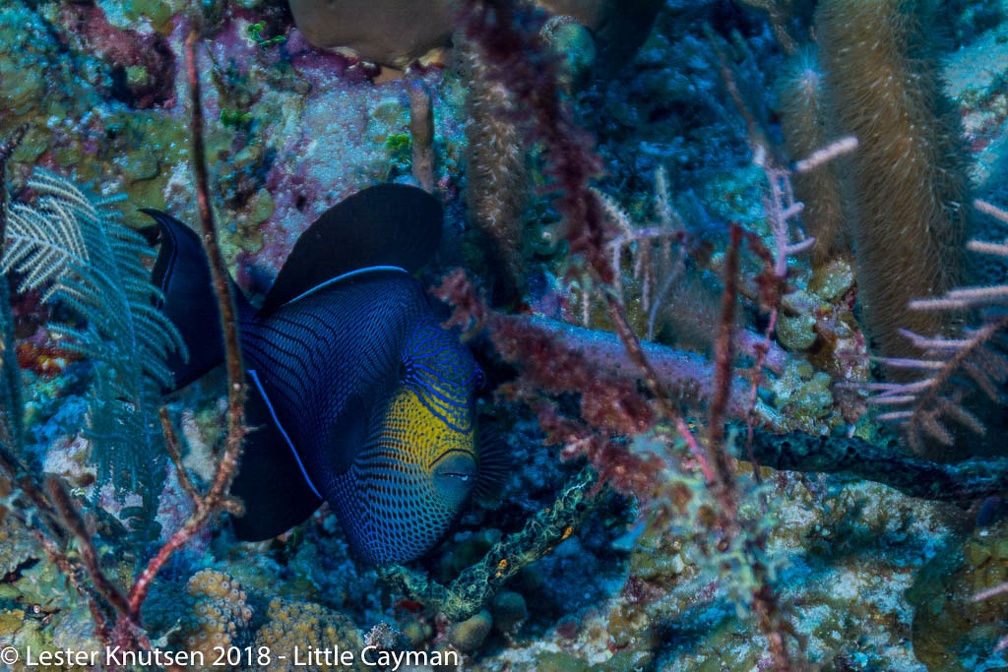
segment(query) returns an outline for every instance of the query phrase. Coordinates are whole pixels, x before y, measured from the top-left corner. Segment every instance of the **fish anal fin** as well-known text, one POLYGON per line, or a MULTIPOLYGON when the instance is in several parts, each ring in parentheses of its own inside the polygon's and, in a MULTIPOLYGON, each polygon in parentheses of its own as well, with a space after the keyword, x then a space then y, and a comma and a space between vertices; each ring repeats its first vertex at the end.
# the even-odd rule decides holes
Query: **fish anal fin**
POLYGON ((322 503, 322 499, 316 494, 282 428, 278 425, 269 402, 264 396, 254 374, 250 373, 248 377, 248 394, 245 406, 246 422, 251 429, 245 436, 242 461, 230 492, 244 501, 245 512, 243 516, 233 518, 233 527, 238 538, 247 541, 259 541, 275 537, 308 518, 322 503))

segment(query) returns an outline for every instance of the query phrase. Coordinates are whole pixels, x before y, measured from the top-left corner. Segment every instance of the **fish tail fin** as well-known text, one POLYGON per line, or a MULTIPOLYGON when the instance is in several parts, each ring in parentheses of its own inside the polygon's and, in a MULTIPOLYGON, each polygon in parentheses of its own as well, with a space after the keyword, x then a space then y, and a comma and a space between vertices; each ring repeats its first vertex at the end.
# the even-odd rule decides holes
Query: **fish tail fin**
MULTIPOLYGON (((148 238, 152 238, 151 231, 156 229, 156 239, 161 245, 152 273, 152 283, 162 291, 164 297, 159 307, 178 329, 187 347, 189 355, 187 359, 176 353, 170 355, 167 362, 174 375, 174 390, 181 389, 224 361, 224 348, 218 304, 213 289, 208 260, 198 235, 186 225, 166 213, 152 209, 140 210, 153 218, 157 224, 147 230, 148 238)), ((234 285, 234 294, 240 318, 252 315, 255 311, 238 288, 234 285)))

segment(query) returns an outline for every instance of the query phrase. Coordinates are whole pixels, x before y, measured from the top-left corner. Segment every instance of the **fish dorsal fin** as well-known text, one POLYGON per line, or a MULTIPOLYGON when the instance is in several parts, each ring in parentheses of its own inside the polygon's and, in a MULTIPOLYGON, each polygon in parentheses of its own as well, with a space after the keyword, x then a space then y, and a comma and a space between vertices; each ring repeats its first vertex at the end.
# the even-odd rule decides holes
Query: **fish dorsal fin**
POLYGON ((423 266, 433 254, 439 242, 443 215, 439 201, 420 188, 397 184, 382 184, 362 190, 326 211, 301 235, 281 270, 260 311, 261 316, 268 315, 284 304, 339 276, 370 267, 396 267, 411 273, 423 266))

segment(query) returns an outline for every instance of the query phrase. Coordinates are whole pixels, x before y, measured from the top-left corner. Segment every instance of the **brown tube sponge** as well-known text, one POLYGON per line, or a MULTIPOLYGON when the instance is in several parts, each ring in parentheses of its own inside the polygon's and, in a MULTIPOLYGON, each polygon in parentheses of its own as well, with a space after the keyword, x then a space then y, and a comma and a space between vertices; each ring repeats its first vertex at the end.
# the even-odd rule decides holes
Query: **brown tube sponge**
POLYGON ((505 305, 518 299, 524 276, 522 253, 523 218, 530 182, 524 138, 515 121, 514 102, 509 92, 487 75, 477 49, 464 41, 456 49, 462 54, 469 87, 466 109, 470 120, 466 130, 466 196, 471 224, 478 233, 478 251, 472 263, 489 271, 495 305, 505 305))
POLYGON ((942 93, 937 58, 929 39, 936 29, 924 2, 913 0, 824 0, 819 6, 816 21, 822 63, 839 132, 856 135, 860 144, 851 159, 849 199, 851 231, 855 247, 859 291, 869 332, 881 354, 892 358, 918 354, 897 330, 901 328, 928 335, 955 330, 944 315, 907 309, 910 299, 940 295, 960 282, 968 217, 966 163, 958 120, 942 93))
MULTIPOLYGON (((806 46, 788 60, 778 86, 781 126, 786 146, 793 160, 800 160, 827 146, 838 137, 831 122, 824 77, 820 69, 815 51, 806 46)), ((812 259, 814 267, 824 266, 836 257, 849 253, 849 242, 846 237, 840 171, 838 161, 828 161, 807 174, 794 174, 792 181, 796 197, 806 205, 801 217, 807 233, 815 238, 812 259)))

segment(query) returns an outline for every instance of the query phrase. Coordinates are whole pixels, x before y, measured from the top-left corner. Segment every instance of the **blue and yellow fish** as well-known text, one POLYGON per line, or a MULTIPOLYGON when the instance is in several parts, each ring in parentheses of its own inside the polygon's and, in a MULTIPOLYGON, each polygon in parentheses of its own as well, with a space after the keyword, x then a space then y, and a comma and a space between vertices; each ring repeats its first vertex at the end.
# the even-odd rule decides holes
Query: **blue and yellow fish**
MULTIPOLYGON (((469 350, 453 334, 441 328, 419 283, 411 275, 431 257, 440 239, 442 211, 437 200, 419 188, 390 184, 366 189, 327 211, 300 237, 260 309, 256 311, 236 288, 243 358, 249 384, 247 424, 254 429, 246 439, 243 459, 232 492, 245 500, 246 514, 233 522, 238 537, 249 540, 268 539, 304 520, 326 500, 338 516, 352 549, 360 558, 379 564, 411 561, 429 551, 445 534, 472 492, 501 478, 492 458, 479 448, 473 399, 482 375, 469 350)), ((197 234, 167 214, 147 209, 160 228, 161 247, 152 277, 166 297, 162 309, 180 329, 191 355, 171 360, 177 387, 183 387, 224 361, 218 309, 212 294, 208 266, 197 234)))

